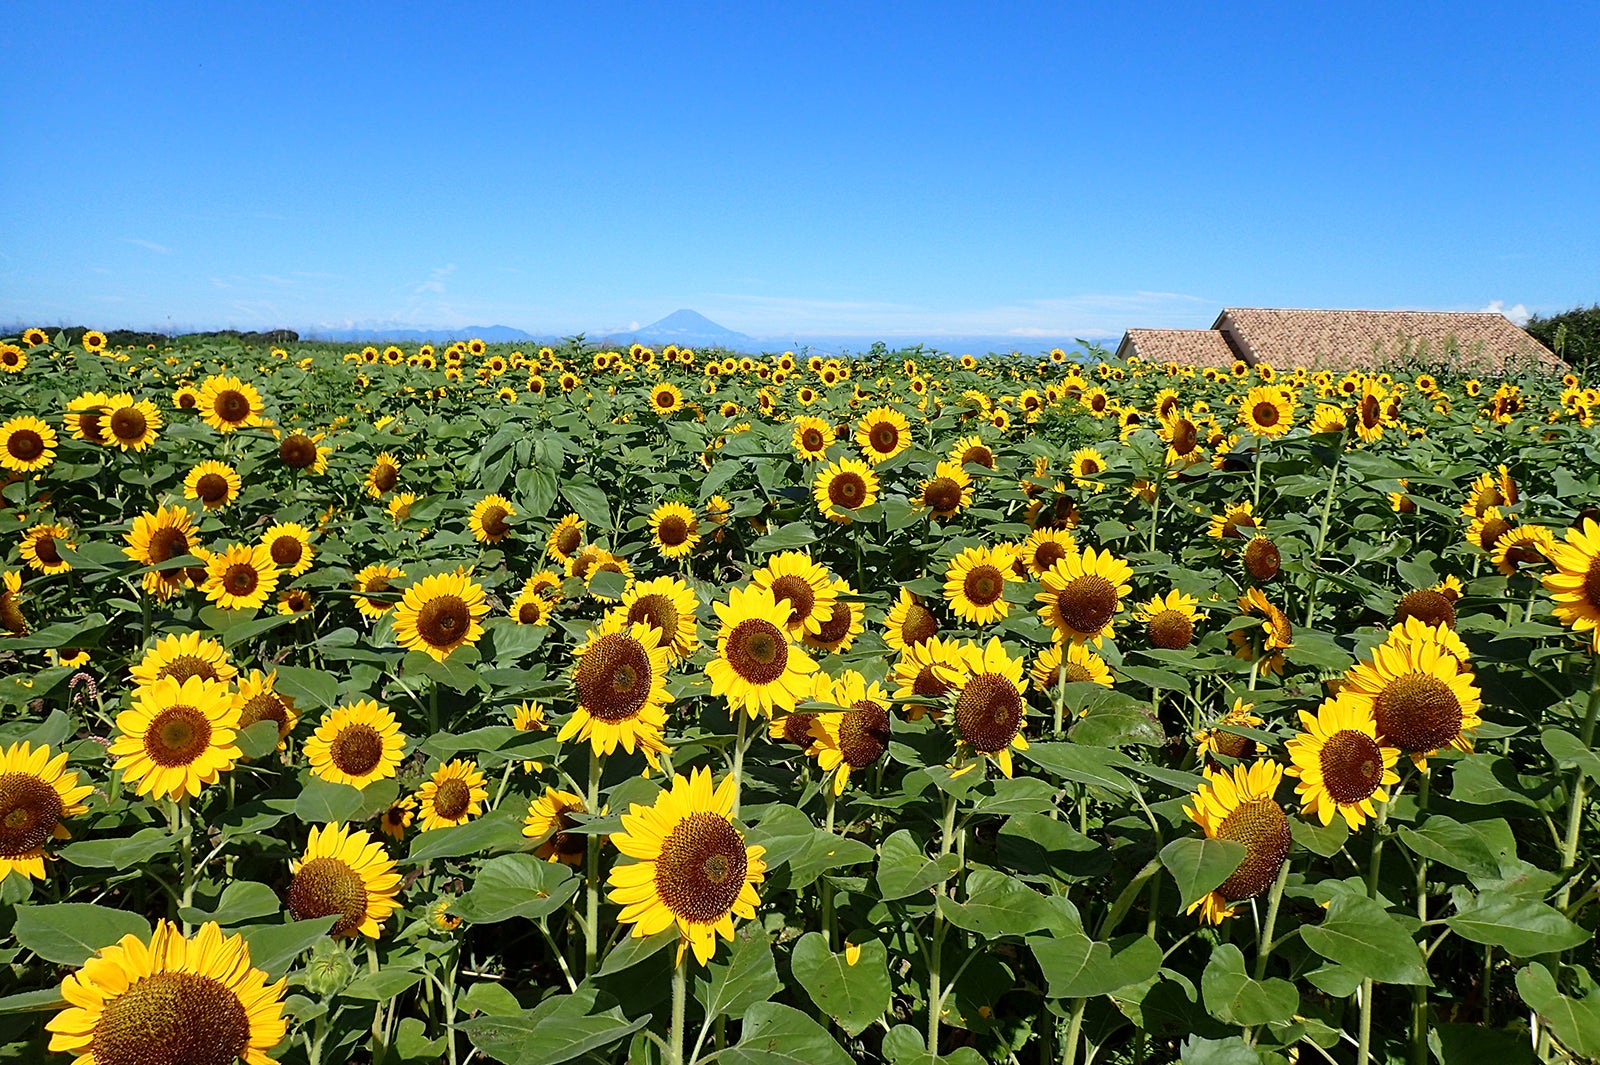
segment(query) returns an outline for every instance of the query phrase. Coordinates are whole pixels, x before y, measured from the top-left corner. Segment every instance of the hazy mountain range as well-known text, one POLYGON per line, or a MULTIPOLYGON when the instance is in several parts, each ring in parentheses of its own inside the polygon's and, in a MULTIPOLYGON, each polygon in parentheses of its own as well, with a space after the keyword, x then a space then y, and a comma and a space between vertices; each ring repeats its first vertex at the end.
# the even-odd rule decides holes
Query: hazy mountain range
MULTIPOLYGON (((637 342, 659 347, 669 343, 696 348, 718 347, 748 353, 805 348, 826 353, 866 351, 879 340, 893 349, 919 345, 940 351, 983 353, 990 351, 1044 351, 1056 346, 1069 350, 1079 346, 1074 337, 1020 337, 1008 335, 844 336, 835 335, 754 337, 720 325, 691 309, 681 309, 653 323, 628 330, 605 330, 585 334, 588 341, 618 347, 637 342)), ((538 334, 503 325, 490 325, 443 329, 385 328, 316 330, 301 331, 302 339, 357 343, 444 343, 476 337, 491 343, 549 344, 562 339, 552 334, 538 334)), ((1114 346, 1119 337, 1090 337, 1085 339, 1114 346)))

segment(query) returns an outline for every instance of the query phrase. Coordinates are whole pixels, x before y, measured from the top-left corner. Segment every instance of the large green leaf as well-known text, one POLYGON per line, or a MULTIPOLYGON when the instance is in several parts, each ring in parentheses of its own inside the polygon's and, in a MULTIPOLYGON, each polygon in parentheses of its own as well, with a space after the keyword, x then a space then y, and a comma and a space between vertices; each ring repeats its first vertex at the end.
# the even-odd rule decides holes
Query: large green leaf
POLYGON ((515 799, 508 799, 492 812, 462 825, 422 832, 413 841, 406 861, 415 864, 430 860, 519 850, 533 842, 522 835, 522 810, 526 809, 525 799, 520 807, 515 799))
MULTIPOLYGON (((1403 843, 1416 854, 1476 878, 1495 876, 1499 871, 1502 858, 1515 856, 1495 849, 1483 833, 1477 830, 1473 824, 1465 824, 1443 815, 1432 815, 1418 828, 1403 826, 1398 829, 1398 834, 1403 843)), ((1493 823, 1504 826, 1506 822, 1499 820, 1493 823)))
POLYGON ((1236 945, 1227 942, 1214 949, 1203 973, 1201 985, 1206 1007, 1217 1018, 1227 1023, 1244 1027, 1288 1021, 1299 1008, 1299 995, 1293 984, 1286 980, 1274 978, 1258 982, 1247 975, 1243 953, 1236 945))
POLYGON ((938 900, 939 907, 952 925, 992 938, 1007 935, 1025 935, 1045 926, 1046 920, 1044 897, 1015 878, 991 869, 978 868, 967 877, 965 885, 966 902, 959 904, 945 896, 938 900))
POLYGON ((1404 928, 1375 901, 1364 896, 1346 892, 1334 895, 1321 925, 1306 924, 1300 929, 1301 939, 1316 953, 1365 978, 1388 984, 1431 985, 1421 950, 1404 928))
POLYGON ((494 858, 482 864, 473 880, 471 889, 451 904, 451 913, 471 923, 496 923, 515 917, 539 919, 555 911, 575 895, 583 883, 570 867, 541 859, 531 854, 517 853, 494 858))
POLYGON ((1570 949, 1588 941, 1592 934, 1571 921, 1558 910, 1541 902, 1493 891, 1471 895, 1462 888, 1458 893, 1457 912, 1446 921, 1447 925, 1460 936, 1471 941, 1500 947, 1513 957, 1529 958, 1570 949))
POLYGON ((783 987, 777 973, 770 937, 759 925, 748 923, 740 928, 725 956, 713 959, 706 969, 706 978, 696 980, 696 997, 709 1016, 738 1016, 752 1006, 776 996, 783 987))
POLYGON ((254 881, 241 880, 229 883, 223 889, 214 907, 208 911, 197 907, 180 908, 179 915, 184 921, 195 924, 212 920, 225 928, 258 918, 280 914, 284 906, 276 892, 268 885, 254 881))
POLYGON ((882 899, 889 901, 926 892, 955 874, 959 867, 959 859, 951 853, 936 859, 928 859, 916 837, 908 830, 902 829, 890 835, 883 843, 876 877, 882 899))
POLYGON ((1127 757, 1115 749, 1076 743, 1041 743, 1032 745, 1022 754, 1027 760, 1059 778, 1100 787, 1123 794, 1132 794, 1132 783, 1118 770, 1132 763, 1127 757))
POLYGON ((457 1025, 479 1051, 504 1065, 555 1065, 616 1044, 650 1022, 650 1014, 629 1020, 616 1005, 595 1013, 596 992, 581 989, 577 994, 552 996, 532 1010, 470 1019, 457 1025))
POLYGON ((1233 874, 1248 852, 1245 846, 1234 841, 1210 838, 1184 837, 1167 844, 1160 852, 1160 860, 1172 875, 1180 890, 1179 910, 1184 910, 1222 884, 1233 874))
POLYGON ((1591 990, 1584 998, 1574 998, 1561 994, 1553 977, 1545 966, 1536 963, 1519 971, 1516 977, 1516 987, 1523 1000, 1538 1013, 1561 1043, 1579 1057, 1594 1060, 1600 1059, 1600 990, 1591 990))
POLYGON ((744 1017, 743 1037, 738 1044, 721 1052, 716 1060, 724 1065, 852 1065, 852 1058, 816 1021, 795 1009, 775 1002, 763 1002, 751 1007, 744 1017))
POLYGON ((310 776, 305 782, 294 806, 295 817, 306 823, 353 822, 363 821, 382 811, 395 801, 398 794, 398 784, 392 779, 373 781, 364 790, 310 776))
POLYGON ((858 957, 851 961, 852 949, 838 953, 830 952, 821 933, 809 932, 797 941, 791 954, 791 969, 796 979, 815 1005, 830 1016, 851 1036, 858 1035, 885 1013, 891 1004, 892 988, 887 967, 887 950, 880 941, 873 939, 860 945, 858 957))
POLYGON ((299 956, 322 939, 339 919, 338 914, 304 921, 242 926, 239 930, 249 946, 251 965, 265 971, 271 980, 282 976, 299 956))
POLYGON ((18 906, 12 933, 20 945, 47 961, 62 965, 79 966, 97 951, 115 944, 124 936, 131 934, 147 942, 151 933, 150 925, 143 917, 135 913, 87 903, 61 903, 57 904, 18 906))
POLYGON ((1049 998, 1084 998, 1109 994, 1121 988, 1148 980, 1160 969, 1162 950, 1150 937, 1141 935, 1122 937, 1111 942, 1095 942, 1078 926, 1068 924, 1058 928, 1055 935, 1029 937, 1027 941, 1047 980, 1049 998))

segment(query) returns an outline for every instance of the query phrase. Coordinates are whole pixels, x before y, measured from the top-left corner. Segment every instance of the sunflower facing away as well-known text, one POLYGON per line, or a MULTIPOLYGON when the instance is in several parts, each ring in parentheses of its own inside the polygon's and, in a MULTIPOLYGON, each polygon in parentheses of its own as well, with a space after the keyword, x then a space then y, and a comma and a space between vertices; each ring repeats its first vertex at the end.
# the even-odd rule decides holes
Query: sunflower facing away
POLYGON ((0 882, 14 872, 25 877, 44 879, 45 844, 71 837, 62 820, 88 812, 82 800, 94 791, 94 785, 79 785, 77 773, 66 769, 67 753, 54 754, 48 746, 33 747, 27 742, 12 745, 0 752, 0 882))
POLYGON ((169 677, 135 690, 131 708, 116 716, 118 734, 107 749, 127 782, 135 783, 137 795, 175 798, 199 795, 202 785, 217 783, 221 773, 231 770, 242 753, 236 744, 239 712, 228 685, 192 676, 181 682, 169 677))
POLYGON ((1468 732, 1480 725, 1481 695, 1471 672, 1444 644, 1446 629, 1440 630, 1440 639, 1420 638, 1402 629, 1370 652, 1373 657, 1359 662, 1346 673, 1336 698, 1343 705, 1374 717, 1377 735, 1412 759, 1419 768, 1425 767, 1427 757, 1447 746, 1462 752, 1473 749, 1468 732))
POLYGON ((658 753, 666 749, 662 735, 666 721, 664 705, 672 699, 665 687, 670 652, 660 642, 660 633, 647 623, 628 623, 624 617, 613 612, 589 633, 583 645, 573 651, 577 659, 571 674, 578 706, 559 731, 557 741, 589 742, 595 754, 609 755, 620 745, 630 754, 640 749, 653 766, 658 753))
POLYGON ((1556 618, 1579 634, 1590 632, 1593 650, 1600 655, 1600 522, 1585 517, 1580 528, 1568 528, 1565 533, 1565 542, 1551 542, 1546 549, 1555 571, 1542 577, 1542 583, 1554 600, 1553 612, 1556 618))
POLYGON ((210 601, 222 609, 256 611, 265 604, 277 588, 280 573, 269 547, 263 544, 233 546, 211 556, 206 564, 206 576, 201 589, 210 601))
POLYGON ((847 525, 853 521, 852 513, 875 503, 880 484, 877 475, 867 463, 855 458, 846 458, 828 464, 818 474, 813 485, 813 495, 820 513, 831 521, 847 525))
POLYGON ((968 547, 952 558, 946 570, 944 584, 944 595, 959 618, 975 625, 986 625, 1007 617, 1010 605, 1004 598, 1005 583, 1022 581, 1014 569, 1015 549, 1005 544, 995 547, 968 547))
POLYGON ((831 618, 835 603, 832 577, 824 566, 817 563, 805 551, 789 551, 772 555, 767 564, 752 574, 752 586, 767 589, 778 604, 789 609, 786 629, 791 639, 799 639, 808 633, 817 633, 825 619, 831 618))
POLYGON ((868 769, 886 755, 890 739, 890 719, 887 709, 888 695, 877 682, 867 683, 859 672, 847 670, 832 682, 830 691, 825 694, 819 691, 817 697, 848 709, 844 712, 817 713, 809 727, 813 742, 809 753, 814 754, 823 773, 834 773, 833 792, 837 796, 846 790, 852 771, 868 769))
POLYGON ((47 1022, 51 1051, 77 1055, 73 1065, 226 1065, 242 1060, 247 1065, 273 1065, 267 1053, 283 1041, 288 1027, 282 1013, 286 980, 270 984, 264 971, 252 967, 248 945, 240 933, 225 938, 216 922, 203 923, 193 938, 185 938, 176 925, 161 919, 147 947, 132 933, 99 951, 62 982, 60 991, 69 1006, 47 1022))
POLYGON ((1281 765, 1266 759, 1249 766, 1239 765, 1223 772, 1205 768, 1205 781, 1193 797, 1193 806, 1184 806, 1184 813, 1202 828, 1207 838, 1226 839, 1243 845, 1247 852, 1237 868, 1219 887, 1192 903, 1186 912, 1200 910, 1205 920, 1217 925, 1234 913, 1236 904, 1252 899, 1267 890, 1275 880, 1292 844, 1287 816, 1274 797, 1284 774, 1281 765))
POLYGON ((423 577, 408 587, 395 611, 394 627, 396 640, 404 648, 425 653, 441 663, 459 646, 475 644, 484 632, 481 622, 489 611, 483 588, 460 571, 423 577))
POLYGON ((346 784, 361 790, 375 781, 396 776, 406 741, 391 711, 370 699, 334 708, 324 716, 312 736, 306 740, 303 748, 314 776, 326 781, 346 784))
POLYGON ((653 544, 660 553, 670 559, 681 558, 691 553, 700 541, 699 522, 693 510, 681 503, 666 503, 658 507, 650 514, 649 521, 653 544))
POLYGON ((203 381, 200 388, 199 410, 205 423, 220 432, 226 433, 262 424, 263 402, 256 388, 236 377, 210 376, 203 381))
POLYGON ((610 872, 611 899, 623 907, 618 920, 634 926, 632 936, 639 939, 662 931, 676 923, 680 933, 678 963, 691 948, 700 964, 707 964, 715 953, 717 935, 733 940, 735 918, 752 920, 760 900, 754 886, 765 880, 764 846, 748 846, 731 819, 737 784, 730 774, 714 789, 710 770, 701 768, 688 777, 675 775, 671 790, 664 790, 650 808, 634 803, 622 818, 623 831, 610 837, 620 852, 635 862, 615 865, 610 872))
POLYGON ((292 878, 286 894, 286 905, 295 920, 309 920, 335 915, 339 918, 327 934, 336 938, 359 934, 374 940, 380 938, 381 926, 400 905, 395 899, 402 879, 383 847, 368 832, 334 823, 312 827, 304 854, 289 865, 292 878))
POLYGON ((161 679, 170 677, 181 682, 193 677, 225 683, 233 682, 237 672, 220 642, 196 632, 162 635, 130 670, 130 678, 137 686, 149 686, 161 679))
POLYGON ((721 623, 716 657, 706 666, 706 674, 712 683, 712 695, 725 697, 732 711, 744 710, 753 718, 763 713, 770 717, 776 710, 794 710, 797 700, 807 698, 811 689, 810 674, 816 671, 816 662, 801 648, 790 643, 787 625, 793 609, 775 599, 770 590, 755 585, 730 589, 728 602, 712 604, 721 623))
POLYGON ((1288 776, 1300 778, 1295 788, 1306 817, 1315 814, 1326 827, 1336 814, 1343 816, 1351 830, 1359 830, 1367 819, 1376 815, 1373 803, 1389 801, 1387 786, 1400 781, 1394 768, 1400 753, 1396 748, 1384 745, 1378 737, 1375 720, 1349 704, 1326 699, 1315 716, 1302 710, 1299 717, 1305 731, 1288 740, 1285 746, 1294 764, 1285 771, 1288 776))
POLYGON ((551 862, 557 862, 577 867, 583 864, 587 850, 588 835, 571 831, 579 823, 570 815, 585 812, 584 800, 578 795, 547 786, 543 794, 531 800, 525 819, 522 834, 528 838, 542 841, 534 852, 538 858, 551 862))
POLYGON ((1122 600, 1131 594, 1132 569, 1127 562, 1106 551, 1097 552, 1091 547, 1060 560, 1041 577, 1042 591, 1034 597, 1042 604, 1038 616, 1055 631, 1057 640, 1077 643, 1091 641, 1098 647, 1103 638, 1113 635, 1116 615, 1122 610, 1122 600))
POLYGON ((503 495, 491 494, 475 504, 469 516, 468 525, 475 540, 481 543, 495 544, 506 538, 511 532, 510 519, 516 516, 516 509, 503 495))
POLYGON ((421 787, 416 795, 420 814, 419 830, 424 832, 436 829, 459 826, 481 813, 487 797, 484 777, 474 760, 455 759, 440 767, 421 787))
POLYGON ((1013 775, 1012 749, 1027 750, 1028 744, 1022 733, 1025 724, 1026 704, 1023 695, 1027 688, 1023 659, 1009 656, 998 637, 993 637, 986 647, 968 642, 956 649, 953 664, 942 667, 943 679, 957 692, 952 715, 957 739, 964 748, 993 759, 1007 778, 1013 775))

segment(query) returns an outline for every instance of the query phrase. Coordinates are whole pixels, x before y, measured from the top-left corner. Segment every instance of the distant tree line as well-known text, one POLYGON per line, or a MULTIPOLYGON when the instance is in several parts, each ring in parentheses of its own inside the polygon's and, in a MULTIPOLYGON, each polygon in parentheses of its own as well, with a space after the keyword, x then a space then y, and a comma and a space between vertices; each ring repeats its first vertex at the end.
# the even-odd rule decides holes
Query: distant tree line
MULTIPOLYGON (((297 343, 300 337, 296 331, 285 329, 262 331, 241 331, 232 329, 182 334, 175 336, 163 333, 119 329, 103 331, 111 347, 145 346, 150 344, 163 345, 177 340, 200 341, 219 339, 233 339, 249 345, 269 345, 280 346, 297 343)), ((70 343, 78 344, 90 327, 80 326, 61 326, 57 327, 42 327, 52 338, 63 333, 70 343)), ((19 336, 25 326, 19 325, 5 331, 4 336, 19 336)))
POLYGON ((1576 369, 1585 370, 1600 366, 1600 303, 1586 308, 1581 306, 1549 317, 1535 315, 1529 319, 1524 328, 1532 336, 1576 369))

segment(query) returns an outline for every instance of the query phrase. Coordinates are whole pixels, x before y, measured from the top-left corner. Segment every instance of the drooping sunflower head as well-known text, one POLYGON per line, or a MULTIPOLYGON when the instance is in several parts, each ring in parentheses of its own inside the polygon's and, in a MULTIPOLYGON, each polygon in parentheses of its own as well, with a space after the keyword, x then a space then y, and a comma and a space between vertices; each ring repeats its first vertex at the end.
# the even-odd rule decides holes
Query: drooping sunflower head
POLYGON ((1145 623, 1147 638, 1152 646, 1169 650, 1181 650, 1188 647, 1193 639, 1197 614, 1198 599, 1173 589, 1164 596, 1159 595, 1139 606, 1134 615, 1135 620, 1145 623))
POLYGON ((337 938, 360 934, 375 941, 381 935, 381 926, 399 905, 396 897, 402 880, 381 844, 366 831, 332 823, 312 827, 304 853, 289 865, 292 878, 286 893, 286 907, 295 920, 310 920, 334 915, 338 918, 327 934, 337 938))
POLYGON ((232 691, 223 683, 192 676, 180 682, 171 676, 135 689, 131 708, 116 716, 118 734, 108 749, 127 782, 136 782, 136 794, 163 797, 198 796, 203 785, 216 783, 222 772, 230 771, 242 753, 236 744, 239 716, 232 691))
POLYGON ((1128 563, 1106 551, 1097 552, 1092 548, 1085 548, 1082 552, 1063 558, 1041 577, 1042 591, 1035 597, 1041 604, 1040 617, 1056 631, 1057 640, 1075 642, 1092 641, 1098 646, 1102 639, 1113 634, 1116 615, 1122 610, 1122 600, 1130 594, 1132 570, 1128 563))
POLYGON ((830 702, 846 708, 844 713, 834 712, 817 714, 810 729, 819 766, 824 773, 834 772, 834 794, 842 794, 853 771, 869 768, 885 756, 890 740, 890 723, 887 694, 876 681, 869 684, 859 672, 847 670, 832 682, 828 697, 830 702))
POLYGON ((1268 759, 1222 771, 1206 769, 1204 782, 1183 811, 1202 828, 1207 837, 1229 840, 1243 845, 1247 852, 1237 868, 1220 886, 1188 907, 1190 913, 1199 908, 1211 923, 1218 924, 1233 912, 1236 903, 1252 899, 1266 891, 1274 882, 1292 844, 1288 819, 1274 796, 1283 776, 1283 767, 1268 759))
POLYGON ((1304 731, 1287 741, 1286 747, 1294 763, 1285 773, 1299 778, 1296 788, 1305 815, 1316 815, 1327 826, 1336 814, 1343 817, 1352 831, 1360 828, 1369 817, 1375 816, 1374 802, 1388 802, 1387 786, 1398 782, 1399 776, 1393 768, 1401 752, 1380 742, 1374 719, 1353 706, 1326 699, 1316 715, 1301 710, 1300 717, 1304 731))
POLYGON ((459 646, 475 644, 483 633, 482 621, 489 611, 483 587, 461 571, 426 576, 410 585, 395 609, 394 632, 398 643, 409 650, 421 651, 441 663, 459 646))
POLYGON ((1241 615, 1262 618, 1258 627, 1233 628, 1227 635, 1235 648, 1235 656, 1248 661, 1261 657, 1260 671, 1268 673, 1281 672, 1284 659, 1283 652, 1293 646, 1293 627, 1284 611, 1269 601, 1260 588, 1250 588, 1237 602, 1241 615))
POLYGON ((1259 532, 1248 540, 1242 553, 1243 567, 1250 578, 1260 583, 1268 583, 1276 579, 1280 571, 1282 560, 1280 549, 1274 540, 1264 533, 1259 532))
POLYGON ((724 696, 733 710, 743 709, 753 717, 763 712, 769 716, 776 710, 794 710, 797 700, 805 698, 810 692, 810 675, 816 671, 816 663, 804 650, 791 642, 789 620, 794 610, 786 603, 779 603, 770 589, 753 584, 746 587, 730 589, 728 602, 712 604, 720 622, 717 656, 706 667, 713 695, 724 696))
POLYGON ((1500 573, 1508 577, 1514 576, 1531 566, 1545 563, 1547 548, 1555 542, 1553 531, 1541 525, 1518 525, 1497 540, 1491 552, 1491 557, 1500 573))
POLYGON ((1219 765, 1218 754, 1234 761, 1247 761, 1260 754, 1260 745, 1253 737, 1230 731, 1226 728, 1259 728, 1265 723, 1262 718, 1252 713, 1253 705, 1236 698, 1232 707, 1211 727, 1203 729, 1196 733, 1198 756, 1207 765, 1219 765))

